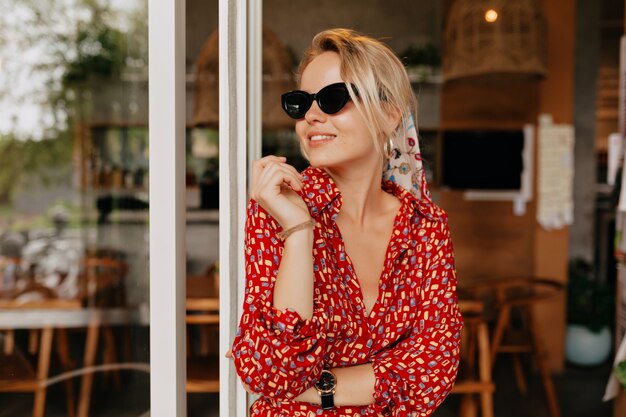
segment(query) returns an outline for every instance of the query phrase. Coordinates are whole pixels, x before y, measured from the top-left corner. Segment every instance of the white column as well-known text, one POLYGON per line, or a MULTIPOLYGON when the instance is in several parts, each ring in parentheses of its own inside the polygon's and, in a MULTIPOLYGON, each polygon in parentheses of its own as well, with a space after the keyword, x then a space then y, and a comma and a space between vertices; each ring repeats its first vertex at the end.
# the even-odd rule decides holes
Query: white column
POLYGON ((263 0, 248 0, 248 27, 249 31, 248 36, 248 144, 248 183, 250 183, 251 169, 251 161, 262 157, 262 153, 262 51, 262 33, 263 13, 262 15, 263 4, 263 0))
POLYGON ((246 116, 246 52, 247 48, 246 27, 246 0, 219 0, 219 101, 220 105, 219 124, 220 137, 219 141, 220 187, 219 204, 220 216, 220 392, 220 417, 238 417, 247 415, 246 394, 238 379, 231 361, 224 357, 234 338, 239 319, 238 306, 243 301, 239 296, 239 288, 243 288, 244 270, 243 234, 246 200, 246 145, 247 139, 246 116))
POLYGON ((186 417, 186 394, 185 319, 185 194, 185 0, 149 0, 149 153, 150 201, 149 215, 150 223, 150 315, 151 417, 186 417))

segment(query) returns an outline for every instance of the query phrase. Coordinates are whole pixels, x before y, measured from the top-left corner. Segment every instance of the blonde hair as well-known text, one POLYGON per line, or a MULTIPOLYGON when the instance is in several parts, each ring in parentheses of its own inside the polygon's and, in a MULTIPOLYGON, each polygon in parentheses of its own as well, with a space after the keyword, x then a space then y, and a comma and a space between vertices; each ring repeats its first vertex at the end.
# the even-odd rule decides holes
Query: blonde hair
MULTIPOLYGON (((364 119, 378 153, 385 158, 383 150, 385 142, 389 137, 400 150, 405 150, 404 135, 412 113, 416 110, 417 104, 409 79, 403 64, 389 47, 382 42, 349 29, 337 28, 318 33, 313 39, 298 67, 297 74, 298 84, 305 68, 318 56, 325 52, 336 52, 340 59, 340 75, 348 85, 349 93, 358 111, 364 119), (395 112, 399 114, 401 122, 393 130, 389 128, 388 117, 395 112), (358 92, 358 96, 350 85, 354 84, 358 92)), ((302 153, 308 160, 308 157, 301 146, 302 153)))

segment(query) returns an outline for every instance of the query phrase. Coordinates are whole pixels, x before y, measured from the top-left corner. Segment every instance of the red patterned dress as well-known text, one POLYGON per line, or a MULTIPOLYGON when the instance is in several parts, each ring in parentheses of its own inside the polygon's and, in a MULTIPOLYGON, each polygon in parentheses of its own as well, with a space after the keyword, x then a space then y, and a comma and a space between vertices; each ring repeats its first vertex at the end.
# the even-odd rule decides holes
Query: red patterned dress
POLYGON ((457 303, 455 266, 446 213, 429 200, 419 200, 393 181, 382 180, 383 189, 397 197, 403 203, 395 218, 393 232, 387 248, 383 272, 380 277, 378 298, 370 313, 366 315, 359 282, 337 226, 334 221, 341 208, 342 197, 332 178, 322 168, 309 167, 303 173, 304 188, 300 193, 317 223, 314 229, 314 313, 312 319, 303 319, 295 311, 288 309, 281 311, 272 306, 273 290, 284 247, 277 235, 283 228, 252 198, 248 206, 245 234, 245 261, 247 282, 242 317, 232 348, 236 370, 242 381, 261 397, 251 406, 251 416, 311 417, 316 416, 354 417, 373 416, 428 416, 440 405, 452 388, 459 363, 459 349, 462 320, 457 303), (292 400, 317 381, 323 368, 346 367, 368 363, 372 364, 376 378, 374 400, 370 406, 339 407, 324 412, 320 406, 292 400))

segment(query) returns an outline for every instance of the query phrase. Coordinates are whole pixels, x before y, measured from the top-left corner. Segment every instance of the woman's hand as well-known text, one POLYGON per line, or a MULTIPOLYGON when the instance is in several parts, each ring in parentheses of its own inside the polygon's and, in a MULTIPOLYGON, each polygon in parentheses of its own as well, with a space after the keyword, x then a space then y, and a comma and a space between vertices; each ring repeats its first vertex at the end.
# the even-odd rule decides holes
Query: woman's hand
POLYGON ((302 189, 303 185, 300 175, 294 167, 286 163, 286 157, 270 155, 252 162, 252 174, 250 196, 256 201, 273 217, 274 217, 285 230, 300 223, 307 221, 310 217, 307 206, 299 195, 294 190, 298 191, 302 189))
MULTIPOLYGON (((250 394, 254 394, 254 393, 250 387, 242 381, 239 382, 241 382, 244 389, 250 394)), ((233 354, 232 353, 232 349, 229 349, 225 355, 225 357, 229 359, 234 360, 233 354)))

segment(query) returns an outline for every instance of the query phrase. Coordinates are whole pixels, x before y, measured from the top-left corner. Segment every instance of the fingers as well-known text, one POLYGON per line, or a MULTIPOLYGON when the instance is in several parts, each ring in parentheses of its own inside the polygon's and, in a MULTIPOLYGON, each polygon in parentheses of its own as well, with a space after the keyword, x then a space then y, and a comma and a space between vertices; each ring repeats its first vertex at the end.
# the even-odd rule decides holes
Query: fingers
POLYGON ((273 163, 277 163, 291 171, 296 177, 300 177, 300 174, 293 166, 286 163, 286 157, 269 155, 260 159, 252 161, 252 177, 257 178, 264 169, 269 165, 273 163))
POLYGON ((301 175, 293 166, 286 163, 283 163, 280 165, 286 168, 291 172, 299 179, 301 178, 301 175))
POLYGON ((303 184, 298 175, 286 167, 282 164, 269 164, 261 174, 259 181, 259 188, 264 191, 270 187, 281 187, 286 182, 295 190, 301 189, 303 184))
POLYGON ((233 359, 232 350, 233 349, 229 349, 225 355, 226 358, 233 359))
POLYGON ((285 158, 272 156, 268 156, 259 160, 254 161, 252 181, 250 196, 258 201, 263 194, 270 192, 273 197, 280 192, 280 188, 286 183, 294 190, 300 190, 303 186, 301 176, 295 168, 281 161, 285 158))
POLYGON ((257 178, 263 170, 267 165, 268 163, 273 162, 286 162, 286 157, 269 155, 262 158, 252 161, 252 178, 257 178))

